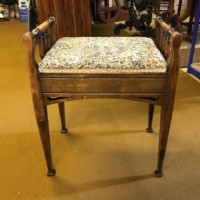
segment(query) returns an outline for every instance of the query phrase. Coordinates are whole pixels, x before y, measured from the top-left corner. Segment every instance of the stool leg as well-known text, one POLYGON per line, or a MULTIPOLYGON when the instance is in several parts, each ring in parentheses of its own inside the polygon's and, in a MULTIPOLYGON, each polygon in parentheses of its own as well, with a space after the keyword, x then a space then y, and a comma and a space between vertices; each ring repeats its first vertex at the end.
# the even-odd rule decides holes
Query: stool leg
POLYGON ((149 108, 148 121, 148 128, 146 129, 147 133, 153 133, 152 125, 154 110, 154 104, 149 104, 149 108))
POLYGON ((67 133, 68 131, 67 127, 66 129, 65 116, 65 107, 64 102, 60 102, 62 103, 58 103, 59 111, 61 122, 62 130, 61 128, 61 133, 67 133))
POLYGON ((46 106, 42 106, 40 107, 37 105, 35 105, 35 111, 38 127, 42 144, 43 148, 43 149, 45 156, 46 161, 48 170, 47 175, 48 176, 54 176, 56 172, 53 168, 52 160, 51 149, 50 139, 49 132, 48 118, 47 114, 47 110, 46 106))
POLYGON ((155 176, 160 177, 164 176, 163 175, 162 169, 165 155, 168 139, 168 138, 170 127, 172 117, 174 101, 174 100, 173 96, 172 99, 168 99, 168 101, 164 102, 164 104, 161 109, 161 116, 160 127, 159 138, 158 155, 158 160, 157 169, 155 172, 155 176))

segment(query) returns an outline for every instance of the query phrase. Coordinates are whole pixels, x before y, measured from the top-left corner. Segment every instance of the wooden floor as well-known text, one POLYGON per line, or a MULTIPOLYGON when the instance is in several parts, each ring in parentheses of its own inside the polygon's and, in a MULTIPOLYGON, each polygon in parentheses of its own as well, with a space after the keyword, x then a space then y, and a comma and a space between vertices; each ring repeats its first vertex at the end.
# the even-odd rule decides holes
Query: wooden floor
POLYGON ((81 100, 66 103, 67 122, 70 135, 59 134, 60 126, 59 116, 56 105, 49 106, 49 119, 54 161, 57 172, 57 176, 53 178, 46 177, 46 167, 34 115, 29 86, 29 76, 25 61, 24 49, 21 37, 28 27, 13 20, 12 22, 0 23, 0 89, 1 93, 0 102, 0 170, 1 174, 0 183, 0 200, 85 200, 180 200, 199 200, 200 192, 200 161, 200 133, 199 129, 200 109, 200 84, 185 73, 180 70, 175 106, 164 169, 164 178, 155 178, 152 173, 156 167, 159 119, 159 107, 156 108, 153 134, 147 134, 145 130, 147 123, 147 115, 148 105, 144 103, 124 100, 81 100))

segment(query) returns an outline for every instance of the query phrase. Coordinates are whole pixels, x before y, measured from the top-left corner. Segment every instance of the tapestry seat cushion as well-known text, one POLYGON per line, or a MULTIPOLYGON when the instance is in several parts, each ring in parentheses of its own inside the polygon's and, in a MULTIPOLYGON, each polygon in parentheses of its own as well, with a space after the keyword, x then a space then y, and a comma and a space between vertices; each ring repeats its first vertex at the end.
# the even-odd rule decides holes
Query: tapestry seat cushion
POLYGON ((165 60, 160 52, 156 47, 152 39, 144 37, 65 37, 58 40, 41 61, 39 64, 39 72, 46 73, 92 73, 90 72, 99 73, 125 73, 127 72, 162 73, 166 72, 167 64, 165 60))

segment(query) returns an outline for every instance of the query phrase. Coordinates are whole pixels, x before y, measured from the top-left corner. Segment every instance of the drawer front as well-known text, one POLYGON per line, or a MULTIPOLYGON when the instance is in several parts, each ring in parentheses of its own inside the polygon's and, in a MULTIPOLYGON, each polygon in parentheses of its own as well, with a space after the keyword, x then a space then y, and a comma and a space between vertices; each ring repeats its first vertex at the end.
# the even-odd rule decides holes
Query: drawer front
POLYGON ((41 84, 42 92, 45 93, 163 93, 165 85, 165 79, 163 78, 108 78, 51 78, 41 78, 41 84))

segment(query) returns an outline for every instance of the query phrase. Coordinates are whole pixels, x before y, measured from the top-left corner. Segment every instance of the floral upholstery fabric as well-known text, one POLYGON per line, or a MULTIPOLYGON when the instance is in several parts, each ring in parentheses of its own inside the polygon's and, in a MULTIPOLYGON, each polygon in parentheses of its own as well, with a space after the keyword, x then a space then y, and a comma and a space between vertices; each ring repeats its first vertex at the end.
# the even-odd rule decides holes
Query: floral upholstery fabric
POLYGON ((161 73, 166 72, 167 65, 162 55, 156 47, 152 39, 143 37, 65 37, 58 40, 45 56, 39 64, 39 71, 45 73, 62 73, 66 72, 79 73, 85 72, 86 73, 94 72, 99 73, 104 73, 141 72, 146 72, 161 73))

